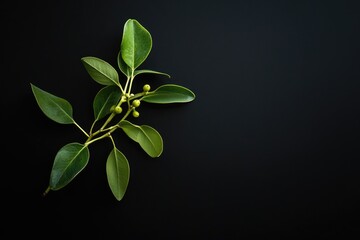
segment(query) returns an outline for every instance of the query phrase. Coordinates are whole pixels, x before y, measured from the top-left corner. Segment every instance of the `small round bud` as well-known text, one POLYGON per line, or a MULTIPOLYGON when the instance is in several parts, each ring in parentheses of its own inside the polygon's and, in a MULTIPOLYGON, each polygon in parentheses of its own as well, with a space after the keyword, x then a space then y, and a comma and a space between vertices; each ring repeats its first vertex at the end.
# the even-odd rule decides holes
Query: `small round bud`
POLYGON ((140 115, 138 111, 134 110, 133 110, 132 114, 134 118, 135 117, 136 118, 140 116, 138 115, 140 115))
POLYGON ((135 106, 135 108, 140 106, 140 100, 136 99, 134 100, 133 100, 132 105, 134 108, 135 106))
POLYGON ((145 84, 143 87, 143 91, 146 92, 150 91, 151 88, 149 84, 145 84))
POLYGON ((122 112, 122 108, 120 106, 116 106, 114 110, 114 111, 116 114, 120 114, 122 112))

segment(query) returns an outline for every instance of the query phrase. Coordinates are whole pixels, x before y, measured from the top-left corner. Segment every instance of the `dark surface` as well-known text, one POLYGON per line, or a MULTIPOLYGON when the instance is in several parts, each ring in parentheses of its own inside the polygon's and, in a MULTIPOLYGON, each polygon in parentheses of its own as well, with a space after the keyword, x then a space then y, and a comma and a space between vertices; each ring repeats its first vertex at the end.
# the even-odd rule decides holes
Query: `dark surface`
POLYGON ((241 239, 284 236, 291 240, 297 237, 345 237, 352 234, 359 238, 360 163, 359 144, 360 128, 359 1, 253 1, 184 1, 82 1, 14 2, 3 7, 3 56, 1 88, 2 127, 2 170, 1 178, 3 235, 41 238, 84 239, 90 237, 94 239, 241 239), (88 129, 93 118, 92 101, 100 86, 89 77, 80 61, 82 56, 96 56, 116 66, 116 57, 121 39, 123 25, 128 18, 135 18, 149 30, 153 38, 153 49, 142 67, 168 73, 172 76, 170 80, 160 76, 147 75, 140 78, 138 87, 145 82, 154 86, 169 82, 186 86, 196 93, 196 100, 189 104, 165 106, 144 105, 140 107, 141 117, 135 122, 152 126, 160 132, 164 140, 164 151, 160 158, 151 159, 135 144, 122 135, 118 135, 119 147, 129 159, 131 174, 128 190, 122 202, 117 202, 108 188, 105 171, 105 160, 111 148, 110 142, 105 141, 90 147, 90 163, 66 188, 41 197, 47 185, 53 159, 58 149, 69 142, 86 140, 80 131, 72 125, 60 125, 46 118, 38 107, 31 93, 30 82, 71 102, 74 110, 74 117, 83 128, 88 129))

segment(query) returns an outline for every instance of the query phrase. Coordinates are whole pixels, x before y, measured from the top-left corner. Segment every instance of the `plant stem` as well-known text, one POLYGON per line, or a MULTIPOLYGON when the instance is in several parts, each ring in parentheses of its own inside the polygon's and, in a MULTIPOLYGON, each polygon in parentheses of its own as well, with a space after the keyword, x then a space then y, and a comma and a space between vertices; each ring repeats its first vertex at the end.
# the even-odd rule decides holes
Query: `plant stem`
POLYGON ((100 131, 104 129, 107 125, 114 117, 116 114, 115 113, 111 113, 107 120, 106 121, 100 129, 100 131))
POLYGON ((104 138, 107 137, 109 137, 111 132, 112 132, 116 129, 113 129, 108 132, 104 134, 97 138, 90 140, 90 137, 85 143, 86 147, 87 146, 94 142, 104 138))
POLYGON ((134 69, 132 69, 130 81, 129 90, 128 88, 128 93, 130 96, 131 92, 132 84, 135 77, 134 74, 134 69))
POLYGON ((120 83, 118 85, 122 93, 125 94, 125 92, 120 83))
POLYGON ((126 113, 121 119, 119 122, 120 122, 126 119, 126 117, 130 114, 133 109, 134 108, 130 107, 129 108, 126 113))
POLYGON ((127 77, 127 79, 124 89, 124 90, 126 94, 126 90, 128 86, 130 79, 130 77, 127 77))
POLYGON ((88 138, 89 136, 89 134, 85 131, 74 121, 73 123, 84 133, 88 138))
MULTIPOLYGON (((111 133, 115 131, 116 129, 120 127, 119 125, 115 125, 107 129, 108 131, 102 135, 98 137, 91 140, 92 137, 104 131, 105 130, 99 130, 96 132, 91 136, 88 139, 85 143, 87 146, 94 142, 104 138, 106 137, 110 137, 111 139, 111 133)), ((123 121, 129 115, 133 109, 134 108, 129 108, 125 115, 122 118, 119 122, 123 121)))
MULTIPOLYGON (((107 125, 115 116, 116 115, 114 112, 112 113, 111 114, 103 125, 100 129, 101 130, 103 130, 107 125)), ((122 103, 126 101, 124 97, 125 96, 122 96, 118 104, 116 105, 120 107, 122 103)))
POLYGON ((148 93, 142 92, 140 93, 138 93, 133 96, 132 95, 129 99, 130 102, 132 99, 135 99, 143 96, 147 94, 148 93))
POLYGON ((96 119, 95 119, 92 124, 90 130, 89 134, 90 132, 90 136, 91 135, 94 127, 97 121, 96 119))
POLYGON ((109 137, 112 143, 114 148, 116 148, 116 146, 114 140, 111 135, 109 137))
POLYGON ((44 190, 43 196, 46 196, 50 190, 50 186, 49 185, 45 191, 44 190))

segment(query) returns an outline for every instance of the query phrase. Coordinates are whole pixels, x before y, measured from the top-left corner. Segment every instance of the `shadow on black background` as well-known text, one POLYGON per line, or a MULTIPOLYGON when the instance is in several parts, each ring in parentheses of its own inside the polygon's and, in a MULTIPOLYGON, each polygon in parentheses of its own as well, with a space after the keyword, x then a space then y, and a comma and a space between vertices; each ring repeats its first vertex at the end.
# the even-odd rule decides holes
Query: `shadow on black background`
POLYGON ((91 237, 98 239, 120 238, 127 239, 228 239, 276 237, 321 237, 359 235, 359 92, 359 4, 355 1, 224 1, 181 1, 76 1, 17 3, 7 4, 4 34, 3 76, 1 81, 2 135, 2 181, 1 185, 4 229, 1 233, 5 237, 20 235, 69 239, 91 237), (138 85, 147 82, 154 86, 169 82, 186 86, 195 92, 197 97, 193 103, 168 106, 141 105, 139 123, 151 125, 163 135, 164 151, 160 158, 150 159, 136 145, 120 134, 116 137, 129 161, 131 170, 129 187, 123 201, 117 202, 106 185, 105 160, 112 146, 108 141, 90 146, 90 162, 70 185, 45 197, 41 195, 46 188, 54 156, 60 147, 71 141, 85 141, 84 137, 75 126, 59 125, 46 118, 39 109, 31 93, 30 82, 71 102, 74 109, 74 117, 86 130, 90 127, 93 116, 92 101, 100 86, 90 79, 80 61, 82 56, 96 56, 116 66, 116 58, 122 34, 123 25, 128 18, 135 18, 149 30, 153 38, 153 49, 142 67, 170 73, 171 79, 149 75, 140 79, 138 85))

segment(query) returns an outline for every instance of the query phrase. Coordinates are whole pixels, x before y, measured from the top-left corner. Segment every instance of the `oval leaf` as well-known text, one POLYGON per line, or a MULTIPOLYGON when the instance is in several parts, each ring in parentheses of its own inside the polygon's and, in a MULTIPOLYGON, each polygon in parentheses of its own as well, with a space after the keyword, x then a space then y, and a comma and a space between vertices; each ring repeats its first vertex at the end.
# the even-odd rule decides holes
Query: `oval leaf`
POLYGON ((108 183, 111 190, 116 199, 120 201, 123 197, 125 194, 128 185, 130 174, 130 169, 128 161, 124 155, 118 149, 114 148, 109 155, 107 159, 106 166, 106 171, 108 183))
POLYGON ((161 75, 168 76, 166 77, 170 78, 170 75, 165 73, 151 70, 137 70, 135 71, 134 72, 134 76, 139 75, 137 74, 148 73, 161 75))
POLYGON ((161 154, 163 150, 163 141, 161 135, 153 128, 149 126, 145 125, 138 126, 138 125, 133 124, 128 121, 124 120, 120 121, 119 125, 130 138, 139 144, 146 153, 150 156, 154 158, 155 157, 159 157, 161 154))
POLYGON ((93 80, 103 85, 119 85, 119 77, 117 71, 110 64, 103 60, 95 57, 85 57, 81 58, 81 60, 85 68, 93 80))
POLYGON ((58 152, 55 157, 50 177, 50 189, 55 190, 61 189, 74 179, 76 175, 84 169, 88 162, 89 158, 89 152, 88 147, 82 144, 78 143, 69 143, 61 148, 58 152))
POLYGON ((133 70, 140 66, 148 56, 151 50, 152 46, 152 38, 150 34, 138 21, 133 19, 128 19, 124 26, 123 35, 121 45, 121 54, 122 58, 127 65, 133 70))
POLYGON ((66 100, 62 98, 58 97, 43 90, 32 84, 31 85, 32 91, 39 106, 42 111, 47 117, 56 122, 62 124, 70 124, 74 123, 74 120, 72 114, 72 107, 70 103, 66 100))
POLYGON ((114 105, 118 103, 121 97, 121 93, 118 87, 113 85, 109 86, 106 86, 99 91, 96 95, 93 102, 93 107, 95 118, 96 121, 102 118, 108 114, 110 113, 110 108, 114 105))
POLYGON ((190 90, 182 86, 177 85, 173 84, 166 84, 159 87, 155 90, 152 92, 150 92, 142 98, 143 101, 151 103, 165 104, 172 103, 184 103, 193 101, 195 98, 195 94, 190 90))

